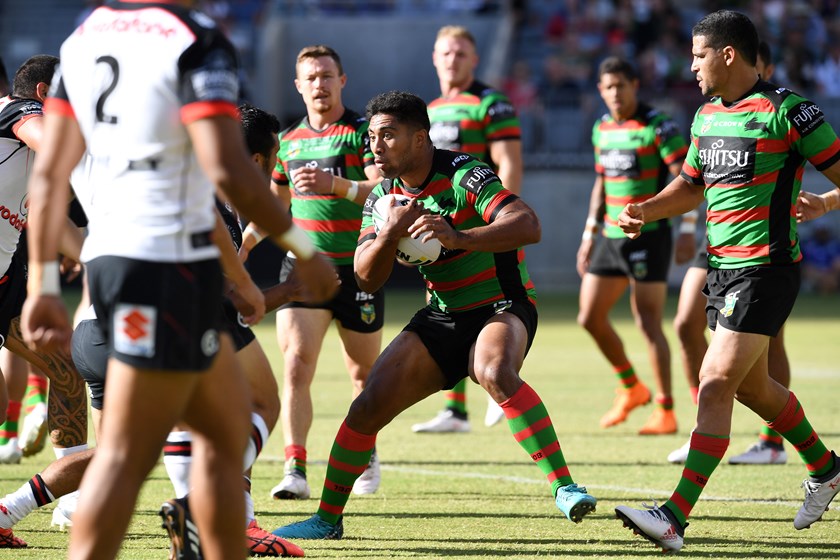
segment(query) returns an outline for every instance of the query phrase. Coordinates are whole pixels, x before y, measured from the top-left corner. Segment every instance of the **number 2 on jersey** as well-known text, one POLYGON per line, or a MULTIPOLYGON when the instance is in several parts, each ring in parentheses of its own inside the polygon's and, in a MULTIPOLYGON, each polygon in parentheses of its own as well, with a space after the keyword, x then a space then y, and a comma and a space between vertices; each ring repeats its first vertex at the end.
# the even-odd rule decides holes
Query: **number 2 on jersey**
POLYGON ((108 96, 115 90, 119 77, 119 66, 117 60, 111 56, 106 55, 97 58, 96 62, 106 64, 112 69, 112 78, 111 82, 98 99, 96 105, 96 118, 97 122, 102 122, 110 124, 116 124, 118 120, 116 116, 104 114, 104 106, 108 96))

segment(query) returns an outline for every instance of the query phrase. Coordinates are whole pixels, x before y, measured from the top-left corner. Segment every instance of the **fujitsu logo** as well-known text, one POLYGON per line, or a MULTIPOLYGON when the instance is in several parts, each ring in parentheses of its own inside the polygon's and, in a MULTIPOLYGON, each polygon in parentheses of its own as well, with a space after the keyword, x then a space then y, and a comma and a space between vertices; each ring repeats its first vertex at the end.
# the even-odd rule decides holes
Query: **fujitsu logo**
POLYGON ((750 160, 751 152, 737 149, 726 149, 724 140, 720 139, 712 143, 710 147, 699 150, 699 156, 704 166, 713 167, 738 167, 742 168, 750 165, 750 160))
POLYGON ((793 121, 800 127, 806 125, 817 117, 822 115, 822 112, 816 104, 801 103, 798 108, 798 112, 793 117, 793 121))

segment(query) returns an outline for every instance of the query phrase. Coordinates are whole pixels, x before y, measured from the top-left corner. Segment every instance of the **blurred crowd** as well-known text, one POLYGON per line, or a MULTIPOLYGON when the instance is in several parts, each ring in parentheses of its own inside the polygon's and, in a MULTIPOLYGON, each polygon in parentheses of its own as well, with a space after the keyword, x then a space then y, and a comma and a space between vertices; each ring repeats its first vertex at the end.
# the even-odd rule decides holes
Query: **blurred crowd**
MULTIPOLYGON (((561 121, 581 121, 565 128, 570 132, 593 120, 601 110, 595 87, 597 66, 606 56, 617 55, 630 59, 639 69, 642 96, 672 113, 685 126, 701 100, 690 66, 691 26, 705 14, 725 7, 744 11, 755 22, 763 39, 770 44, 776 66, 775 82, 825 103, 834 104, 840 95, 840 0, 757 0, 729 2, 710 0, 693 2, 665 0, 529 0, 518 4, 517 13, 518 38, 511 70, 502 86, 527 121, 526 127, 552 121, 552 116, 561 121), (583 119, 575 118, 575 112, 585 114, 583 119)), ((556 148, 545 130, 528 130, 525 139, 527 149, 556 148)), ((577 141, 585 145, 585 132, 577 141)))

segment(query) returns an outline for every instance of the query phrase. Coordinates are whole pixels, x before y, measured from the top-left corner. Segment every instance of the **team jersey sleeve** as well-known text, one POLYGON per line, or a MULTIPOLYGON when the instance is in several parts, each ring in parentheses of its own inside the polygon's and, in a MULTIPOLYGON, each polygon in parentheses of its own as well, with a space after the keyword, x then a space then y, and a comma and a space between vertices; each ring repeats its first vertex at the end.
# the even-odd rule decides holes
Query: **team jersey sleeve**
POLYGON ((788 142, 793 149, 800 154, 819 170, 823 170, 829 167, 840 159, 840 141, 818 105, 797 95, 793 94, 788 96, 782 105, 780 113, 785 118, 786 124, 789 128, 787 136, 788 142))
POLYGON ((371 149, 369 136, 368 132, 369 124, 366 119, 360 126, 358 130, 360 150, 359 153, 360 160, 363 168, 367 168, 369 166, 374 165, 374 156, 371 149))
POLYGON ((483 101, 486 106, 484 121, 487 143, 502 140, 517 140, 521 138, 521 125, 517 114, 513 105, 505 95, 500 92, 494 90, 485 97, 483 101))
POLYGON ((237 103, 239 92, 238 69, 235 50, 231 44, 218 30, 214 30, 189 47, 181 56, 178 63, 179 75, 179 95, 181 103, 181 120, 185 125, 200 119, 220 115, 227 115, 238 119, 237 103))
POLYGON ((681 160, 685 157, 688 150, 688 146, 684 138, 680 133, 678 125, 672 118, 663 115, 659 122, 655 123, 655 143, 661 159, 666 165, 670 165, 681 160))
POLYGON ((56 68, 47 97, 44 103, 43 110, 44 113, 58 114, 75 119, 75 115, 67 92, 61 70, 60 63, 56 68))
POLYGON ((603 175, 604 169, 600 162, 600 151, 599 147, 600 137, 600 126, 601 120, 600 118, 593 126, 591 137, 594 153, 594 164, 595 172, 599 175, 603 175))
POLYGON ((285 167, 283 161, 283 144, 281 138, 281 147, 277 154, 275 167, 272 173, 272 182, 277 185, 288 188, 290 185, 290 181, 285 167))
POLYGON ((518 198, 518 197, 503 187, 501 181, 489 166, 479 160, 471 159, 458 169, 453 181, 464 189, 467 204, 473 207, 486 223, 492 223, 500 210, 518 198))
POLYGON ((10 130, 16 137, 18 129, 27 121, 43 115, 43 106, 39 101, 31 100, 16 100, 5 106, 4 110, 0 113, 0 130, 10 130))
POLYGON ((376 201, 387 193, 382 183, 380 183, 373 189, 365 201, 362 210, 362 218, 358 243, 360 245, 369 240, 372 240, 376 238, 372 215, 373 207, 376 201))

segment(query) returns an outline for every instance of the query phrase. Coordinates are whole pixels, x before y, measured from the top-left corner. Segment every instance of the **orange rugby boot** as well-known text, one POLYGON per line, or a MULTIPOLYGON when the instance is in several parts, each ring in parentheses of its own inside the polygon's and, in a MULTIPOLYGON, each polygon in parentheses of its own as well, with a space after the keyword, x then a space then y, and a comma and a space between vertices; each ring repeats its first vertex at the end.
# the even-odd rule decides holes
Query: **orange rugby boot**
POLYGON ((660 435, 673 434, 677 432, 677 424, 674 411, 657 407, 639 431, 639 435, 660 435))
POLYGON ((615 390, 617 394, 612 407, 600 420, 601 427, 606 428, 617 425, 625 421, 629 413, 634 409, 640 406, 647 404, 651 401, 651 394, 648 388, 642 382, 638 382, 630 388, 620 388, 615 390))

